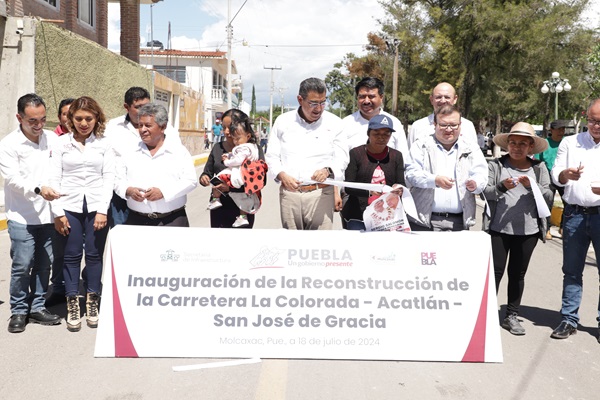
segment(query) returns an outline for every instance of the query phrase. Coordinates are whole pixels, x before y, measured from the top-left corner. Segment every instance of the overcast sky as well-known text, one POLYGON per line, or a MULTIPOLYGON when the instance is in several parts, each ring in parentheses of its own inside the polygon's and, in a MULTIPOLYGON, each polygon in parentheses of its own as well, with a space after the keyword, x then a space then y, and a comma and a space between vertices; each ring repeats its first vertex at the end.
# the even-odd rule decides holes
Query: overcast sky
MULTIPOLYGON (((377 22, 384 14, 377 0, 248 0, 240 11, 244 0, 231 0, 231 18, 240 10, 233 22, 233 39, 232 54, 244 84, 243 97, 246 101, 251 102, 252 84, 256 87, 257 105, 261 108, 268 108, 271 71, 263 68, 276 66, 283 69, 274 72, 275 91, 274 104, 281 104, 280 89, 283 93, 285 105, 297 105, 296 97, 299 84, 303 79, 313 76, 322 78, 348 53, 363 54, 368 32, 380 30, 377 22)), ((153 6, 153 38, 162 42, 167 48, 169 20, 171 23, 171 49, 187 50, 227 51, 226 30, 228 9, 226 0, 165 0, 153 6)), ((119 51, 119 4, 109 3, 109 49, 119 51)), ((150 40, 150 5, 141 5, 141 34, 143 44, 150 40)))
MULTIPOLYGON (((275 88, 274 103, 280 105, 282 92, 285 104, 295 106, 299 83, 304 79, 312 76, 322 78, 348 53, 363 54, 368 32, 377 32, 381 29, 378 21, 386 17, 377 0, 246 0, 231 0, 231 14, 233 30, 233 40, 232 55, 244 84, 243 97, 247 102, 251 101, 252 85, 256 88, 257 104, 260 109, 268 109, 271 72, 263 67, 282 67, 274 73, 275 88)), ((162 42, 167 47, 169 21, 171 24, 171 48, 181 50, 227 51, 226 33, 228 0, 165 0, 152 6, 153 38, 162 42)), ((119 51, 120 24, 118 3, 109 3, 109 49, 119 51)), ((141 5, 140 33, 143 45, 150 40, 150 5, 141 5)), ((592 0, 593 8, 585 15, 598 27, 600 0, 592 0)))

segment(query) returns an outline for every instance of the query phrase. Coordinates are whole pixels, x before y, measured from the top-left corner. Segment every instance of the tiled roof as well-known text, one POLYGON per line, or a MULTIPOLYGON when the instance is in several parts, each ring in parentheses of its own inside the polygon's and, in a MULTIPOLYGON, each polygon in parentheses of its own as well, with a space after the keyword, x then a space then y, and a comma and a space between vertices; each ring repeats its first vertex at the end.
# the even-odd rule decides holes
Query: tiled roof
POLYGON ((227 52, 215 51, 192 51, 176 50, 172 49, 168 50, 154 50, 153 52, 149 49, 140 49, 140 55, 149 55, 153 54, 155 56, 166 56, 189 57, 214 58, 225 58, 227 52))

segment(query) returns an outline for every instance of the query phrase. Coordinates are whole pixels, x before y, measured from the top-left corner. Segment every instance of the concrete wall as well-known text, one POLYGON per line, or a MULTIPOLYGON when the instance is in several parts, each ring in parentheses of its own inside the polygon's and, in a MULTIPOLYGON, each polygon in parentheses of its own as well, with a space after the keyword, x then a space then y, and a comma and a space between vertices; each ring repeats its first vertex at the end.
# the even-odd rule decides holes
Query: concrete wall
POLYGON ((19 125, 16 118, 17 109, 16 102, 19 97, 35 90, 35 46, 36 22, 33 18, 6 18, 0 17, 0 38, 2 42, 0 49, 0 85, 2 96, 0 96, 0 140, 19 125), (18 19, 22 19, 24 23, 23 35, 16 34, 18 19))
POLYGON ((155 73, 155 101, 159 102, 166 107, 169 112, 169 120, 171 124, 179 130, 181 141, 188 149, 192 155, 201 153, 204 145, 204 127, 203 123, 204 119, 204 103, 203 96, 199 93, 158 73, 155 73))
POLYGON ((182 141, 193 155, 201 152, 203 141, 203 99, 201 94, 161 75, 153 72, 126 58, 112 52, 96 43, 48 22, 41 22, 34 18, 0 17, 0 38, 4 39, 0 50, 0 87, 2 91, 0 98, 0 121, 2 125, 0 139, 17 127, 16 112, 16 100, 24 94, 34 92, 43 97, 47 106, 47 129, 53 130, 58 123, 58 105, 63 98, 71 97, 90 96, 98 101, 109 119, 124 114, 123 97, 126 90, 132 86, 140 86, 148 89, 153 96, 160 91, 162 95, 167 94, 166 104, 173 125, 180 130, 182 141), (16 22, 19 18, 24 20, 24 31, 22 35, 16 34, 16 22))
POLYGON ((35 91, 46 100, 48 121, 47 127, 53 129, 58 124, 57 109, 61 99, 68 97, 76 98, 84 95, 92 97, 99 102, 109 119, 124 114, 123 97, 126 90, 132 86, 142 86, 152 92, 153 88, 152 72, 129 60, 106 49, 98 44, 50 23, 40 22, 37 30, 35 58, 35 91))

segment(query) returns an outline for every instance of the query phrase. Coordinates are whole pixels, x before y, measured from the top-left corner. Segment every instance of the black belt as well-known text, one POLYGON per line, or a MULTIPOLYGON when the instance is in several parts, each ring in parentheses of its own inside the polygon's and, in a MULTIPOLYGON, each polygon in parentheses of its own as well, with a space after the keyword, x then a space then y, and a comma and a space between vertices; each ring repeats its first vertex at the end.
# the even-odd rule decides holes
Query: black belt
POLYGON ((463 213, 458 213, 440 212, 432 212, 431 214, 435 216, 437 216, 447 218, 451 217, 462 218, 463 213))
POLYGON ((144 213, 133 210, 130 209, 130 211, 138 215, 151 219, 159 219, 164 218, 185 209, 185 206, 184 206, 170 212, 162 213, 153 212, 151 213, 144 213))
POLYGON ((577 205, 572 205, 570 206, 574 208, 574 213, 581 214, 593 215, 598 214, 600 213, 600 206, 586 207, 581 206, 577 205))

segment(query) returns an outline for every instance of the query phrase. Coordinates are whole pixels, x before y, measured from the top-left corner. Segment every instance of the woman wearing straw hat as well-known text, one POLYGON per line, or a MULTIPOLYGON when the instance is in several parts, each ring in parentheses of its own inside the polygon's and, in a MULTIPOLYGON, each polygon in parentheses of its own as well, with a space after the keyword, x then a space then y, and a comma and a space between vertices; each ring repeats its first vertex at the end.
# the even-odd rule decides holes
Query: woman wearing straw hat
POLYGON ((539 218, 531 186, 537 184, 545 200, 549 203, 552 199, 549 175, 544 163, 531 158, 530 155, 544 151, 548 145, 546 141, 536 135, 533 126, 524 122, 518 122, 511 128, 510 132, 496 135, 493 142, 509 153, 500 158, 493 160, 488 164, 489 182, 484 192, 490 212, 490 217, 485 211, 483 217, 483 230, 487 231, 491 237, 496 284, 496 293, 506 268, 508 275, 508 297, 506 315, 501 325, 515 335, 524 335, 525 331, 518 318, 520 305, 524 288, 524 279, 530 259, 539 239, 545 241, 546 218, 539 218))

